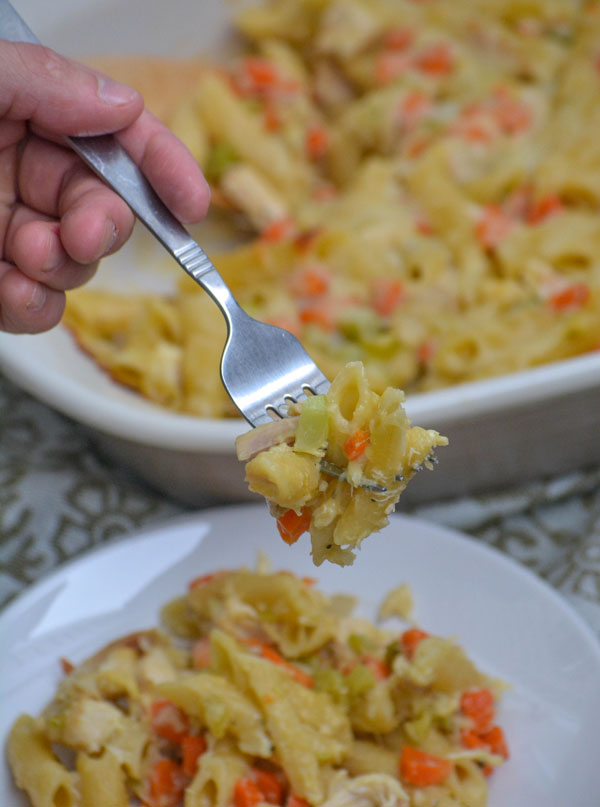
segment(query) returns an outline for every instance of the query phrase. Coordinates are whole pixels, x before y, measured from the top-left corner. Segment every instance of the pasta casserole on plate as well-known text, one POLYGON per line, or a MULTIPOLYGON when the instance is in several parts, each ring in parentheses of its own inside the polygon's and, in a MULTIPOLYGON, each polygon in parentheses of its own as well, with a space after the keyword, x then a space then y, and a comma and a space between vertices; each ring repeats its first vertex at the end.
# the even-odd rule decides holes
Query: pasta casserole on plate
POLYGON ((494 712, 504 686, 480 672, 456 643, 421 630, 410 622, 411 594, 406 584, 395 589, 382 602, 379 617, 401 616, 406 622, 402 631, 388 629, 352 615, 354 600, 348 595, 327 595, 315 588, 315 580, 283 571, 271 572, 262 559, 257 570, 224 570, 194 578, 184 595, 164 605, 163 629, 140 632, 118 639, 76 668, 63 658, 64 675, 53 700, 38 718, 22 714, 11 727, 7 755, 17 784, 24 789, 34 807, 222 807, 273 804, 288 807, 357 807, 485 807, 489 779, 508 756, 507 744, 494 712))

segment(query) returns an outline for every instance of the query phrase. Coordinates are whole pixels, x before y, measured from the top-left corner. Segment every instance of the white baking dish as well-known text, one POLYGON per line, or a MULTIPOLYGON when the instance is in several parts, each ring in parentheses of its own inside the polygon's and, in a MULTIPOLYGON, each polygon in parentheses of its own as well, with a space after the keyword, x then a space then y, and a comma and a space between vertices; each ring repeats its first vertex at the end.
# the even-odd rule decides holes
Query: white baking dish
MULTIPOLYGON (((594 464, 600 457, 600 352, 511 375, 411 397, 406 404, 413 423, 440 430, 450 438, 450 446, 439 451, 440 462, 434 474, 425 473, 411 483, 402 500, 404 504, 501 487, 594 464)), ((207 500, 238 500, 249 497, 233 447, 235 436, 247 427, 241 420, 206 420, 178 415, 162 410, 114 383, 78 350, 65 330, 61 326, 46 334, 34 336, 0 334, 0 364, 7 376, 27 391, 89 428, 98 446, 155 487, 195 506, 207 500)), ((50 5, 40 0, 21 0, 15 3, 22 16, 45 43, 73 57, 126 53, 189 56, 208 49, 219 50, 228 37, 227 4, 216 0, 172 0, 169 4, 132 0, 125 4, 115 0, 56 0, 50 5)), ((154 287, 168 287, 179 270, 173 262, 171 277, 161 260, 155 261, 143 232, 133 244, 104 263, 95 284, 134 288, 150 270, 154 287)), ((210 252, 210 239, 200 230, 196 235, 210 252)))

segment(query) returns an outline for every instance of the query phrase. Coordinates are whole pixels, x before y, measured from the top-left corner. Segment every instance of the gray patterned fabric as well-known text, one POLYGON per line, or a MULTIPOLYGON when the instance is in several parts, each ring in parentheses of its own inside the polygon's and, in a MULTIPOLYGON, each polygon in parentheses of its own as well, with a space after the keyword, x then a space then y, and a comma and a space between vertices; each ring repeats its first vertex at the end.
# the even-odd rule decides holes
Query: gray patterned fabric
MULTIPOLYGON (((0 376, 0 606, 58 565, 94 546, 118 540, 137 528, 183 512, 184 508, 132 479, 117 468, 98 457, 80 427, 24 393, 0 376)), ((536 572, 563 594, 600 636, 600 467, 514 490, 413 508, 411 514, 461 530, 503 551, 536 572)))

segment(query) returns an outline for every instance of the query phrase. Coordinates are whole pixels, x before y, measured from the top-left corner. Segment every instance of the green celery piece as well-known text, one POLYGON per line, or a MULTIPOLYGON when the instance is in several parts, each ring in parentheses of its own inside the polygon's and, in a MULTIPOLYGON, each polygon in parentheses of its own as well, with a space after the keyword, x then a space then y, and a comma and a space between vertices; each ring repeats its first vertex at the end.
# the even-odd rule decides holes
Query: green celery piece
POLYGON ((326 396, 322 395, 309 396, 303 403, 297 428, 294 446, 295 451, 320 456, 323 448, 327 441, 328 433, 328 412, 326 396))

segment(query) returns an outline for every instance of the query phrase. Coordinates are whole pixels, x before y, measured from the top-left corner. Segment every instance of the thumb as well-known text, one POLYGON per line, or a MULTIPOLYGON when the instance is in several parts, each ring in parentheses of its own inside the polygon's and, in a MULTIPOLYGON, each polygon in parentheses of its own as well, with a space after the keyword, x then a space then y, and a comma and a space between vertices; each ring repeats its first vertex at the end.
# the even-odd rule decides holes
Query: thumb
POLYGON ((143 99, 137 91, 60 55, 41 45, 0 41, 0 117, 16 121, 29 121, 50 133, 58 135, 79 135, 102 134, 119 130, 131 124, 141 113, 144 106, 143 99))

